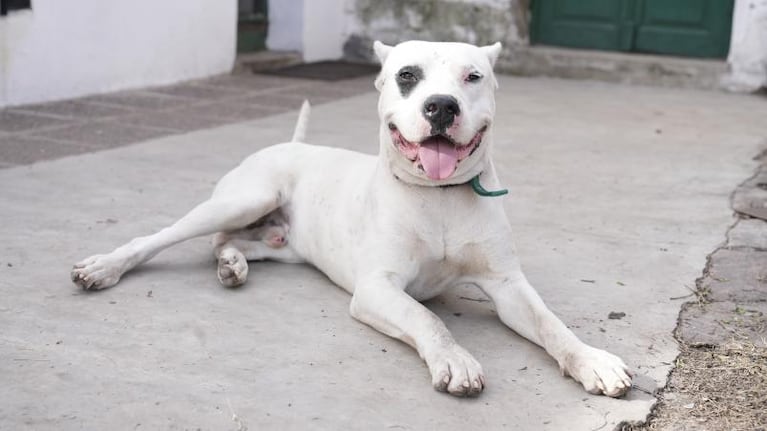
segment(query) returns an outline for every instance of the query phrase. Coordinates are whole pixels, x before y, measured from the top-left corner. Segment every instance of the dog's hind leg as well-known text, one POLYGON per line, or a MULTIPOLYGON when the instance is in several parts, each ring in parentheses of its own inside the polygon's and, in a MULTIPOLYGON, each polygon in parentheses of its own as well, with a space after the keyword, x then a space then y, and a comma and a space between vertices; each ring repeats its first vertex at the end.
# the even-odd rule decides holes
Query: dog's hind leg
POLYGON ((272 260, 290 263, 299 263, 305 261, 288 245, 274 246, 267 238, 260 240, 252 240, 233 238, 228 233, 219 233, 213 238, 214 252, 218 262, 217 274, 220 282, 225 286, 232 287, 241 285, 246 281, 248 273, 248 261, 255 260, 272 260))
POLYGON ((281 203, 277 191, 259 196, 245 195, 241 196, 229 193, 215 193, 211 199, 200 204, 174 224, 152 235, 137 238, 105 255, 95 255, 75 264, 71 273, 71 280, 86 290, 101 289, 115 285, 123 274, 140 264, 150 259, 162 250, 180 242, 193 238, 222 231, 229 231, 244 227, 277 208, 281 203))

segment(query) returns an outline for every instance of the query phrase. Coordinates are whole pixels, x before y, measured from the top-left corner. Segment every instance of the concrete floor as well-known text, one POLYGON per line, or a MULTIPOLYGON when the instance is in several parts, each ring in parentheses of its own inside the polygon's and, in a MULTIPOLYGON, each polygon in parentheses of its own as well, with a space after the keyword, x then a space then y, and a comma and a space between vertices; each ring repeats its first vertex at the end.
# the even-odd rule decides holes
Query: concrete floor
MULTIPOLYGON (((289 112, 260 119, 167 136, 117 148, 0 170, 0 296, 0 429, 70 430, 87 429, 259 430, 264 429, 458 429, 585 430, 612 429, 622 421, 644 419, 655 400, 651 392, 663 384, 677 351, 672 334, 682 301, 673 299, 687 295, 733 219, 727 196, 756 166, 751 160, 767 135, 767 103, 755 97, 584 82, 500 77, 495 153, 500 175, 512 193, 505 200, 527 275, 554 311, 585 340, 622 356, 637 371, 636 388, 622 400, 589 395, 571 380, 559 376, 556 364, 539 349, 502 326, 480 292, 458 289, 428 303, 445 320, 459 342, 483 363, 489 386, 478 399, 457 399, 431 390, 427 369, 413 351, 348 317, 348 296, 311 267, 253 262, 248 284, 236 290, 219 287, 207 238, 190 241, 165 252, 109 290, 90 294, 77 290, 67 278, 72 263, 169 224, 210 193, 214 181, 250 152, 289 138, 296 112, 289 112), (622 319, 607 319, 611 312, 626 313, 622 319)), ((352 148, 371 153, 377 150, 376 95, 368 93, 327 103, 314 110, 308 136, 312 143, 352 148)))

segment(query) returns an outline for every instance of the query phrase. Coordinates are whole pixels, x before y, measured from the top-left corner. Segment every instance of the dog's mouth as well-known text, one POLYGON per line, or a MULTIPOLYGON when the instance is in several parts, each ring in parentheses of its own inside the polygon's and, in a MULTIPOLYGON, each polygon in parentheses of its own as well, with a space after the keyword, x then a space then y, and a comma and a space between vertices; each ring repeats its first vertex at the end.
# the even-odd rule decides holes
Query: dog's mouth
POLYGON ((468 143, 462 144, 454 140, 446 134, 438 134, 429 136, 418 142, 412 142, 405 139, 394 124, 390 122, 389 127, 394 145, 408 160, 412 161, 415 167, 425 173, 427 177, 433 180, 443 180, 449 178, 456 170, 459 163, 474 153, 481 143, 484 134, 487 129, 487 125, 483 126, 468 143))

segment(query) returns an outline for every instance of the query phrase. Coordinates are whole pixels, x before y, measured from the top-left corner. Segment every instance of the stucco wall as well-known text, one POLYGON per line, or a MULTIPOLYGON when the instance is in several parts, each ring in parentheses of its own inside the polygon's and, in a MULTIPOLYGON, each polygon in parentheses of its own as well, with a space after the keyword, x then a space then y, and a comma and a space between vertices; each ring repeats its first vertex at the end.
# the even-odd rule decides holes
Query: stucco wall
POLYGON ((457 41, 483 45, 500 41, 507 47, 526 45, 528 41, 527 14, 529 0, 395 0, 383 2, 379 0, 355 0, 347 13, 348 30, 344 50, 344 56, 351 59, 368 60, 372 58, 371 44, 373 40, 379 39, 390 44, 412 39, 439 41, 457 41))
POLYGON ((0 106, 12 105, 69 98, 95 93, 168 83, 226 72, 233 66, 235 56, 237 4, 236 0, 33 0, 33 10, 14 12, 0 19, 0 106))

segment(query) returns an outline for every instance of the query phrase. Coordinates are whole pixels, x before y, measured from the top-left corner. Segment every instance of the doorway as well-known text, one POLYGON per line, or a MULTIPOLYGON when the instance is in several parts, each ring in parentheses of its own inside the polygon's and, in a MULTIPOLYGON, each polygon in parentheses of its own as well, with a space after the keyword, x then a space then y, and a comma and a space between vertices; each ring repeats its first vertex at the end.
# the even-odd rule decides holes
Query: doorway
POLYGON ((268 0, 238 0, 237 53, 243 53, 261 51, 266 49, 266 40, 268 28, 268 0))

